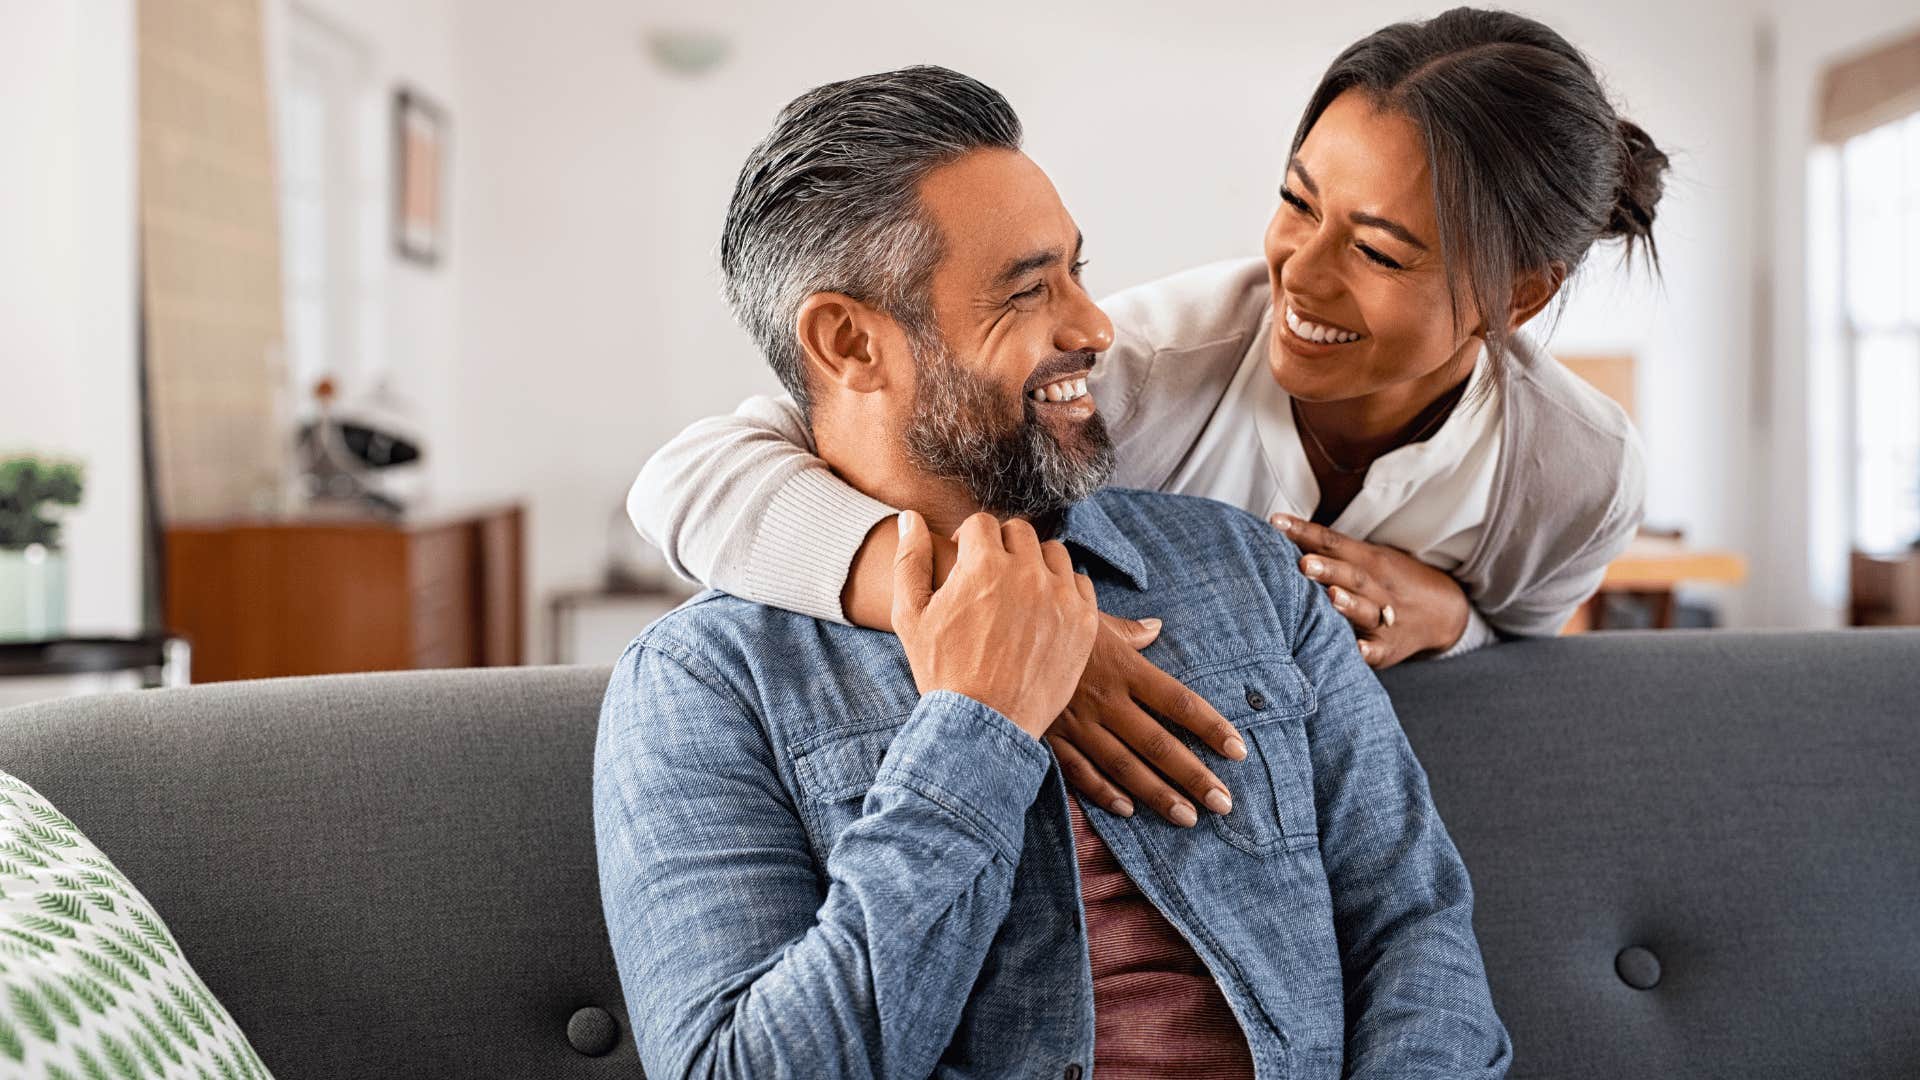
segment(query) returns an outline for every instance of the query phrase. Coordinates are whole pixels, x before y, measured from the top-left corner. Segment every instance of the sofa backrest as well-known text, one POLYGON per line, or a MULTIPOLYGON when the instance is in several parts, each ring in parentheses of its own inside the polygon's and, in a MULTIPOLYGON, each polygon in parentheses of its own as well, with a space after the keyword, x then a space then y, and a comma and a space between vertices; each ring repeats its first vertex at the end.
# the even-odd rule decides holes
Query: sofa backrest
POLYGON ((627 1078, 640 1074, 599 900, 591 811, 590 761, 607 668, 520 668, 341 676, 234 683, 78 699, 0 712, 0 767, 24 778, 78 824, 155 905, 188 958, 279 1080, 394 1077, 627 1078), (568 1027, 593 1028, 596 1008, 616 1022, 612 1051, 592 1057, 571 1046, 568 1027))
MULTIPOLYGON (((1385 679, 1477 887, 1476 921, 1496 1002, 1516 1041, 1515 1077, 1920 1076, 1920 631, 1813 634, 1611 634, 1504 646, 1454 661, 1402 666, 1385 679)), ((165 916, 192 962, 281 1080, 351 1076, 634 1077, 638 1067, 596 891, 589 771, 605 668, 545 668, 367 675, 220 685, 49 703, 0 713, 0 766, 34 784, 110 854, 165 916)))

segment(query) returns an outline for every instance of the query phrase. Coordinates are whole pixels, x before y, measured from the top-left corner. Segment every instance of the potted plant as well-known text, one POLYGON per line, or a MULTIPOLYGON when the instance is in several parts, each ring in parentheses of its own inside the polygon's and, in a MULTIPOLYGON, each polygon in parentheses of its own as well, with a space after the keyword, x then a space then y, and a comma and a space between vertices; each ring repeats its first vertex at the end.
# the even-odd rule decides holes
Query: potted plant
POLYGON ((65 631, 66 568, 60 541, 59 509, 79 506, 83 488, 83 467, 77 463, 26 455, 0 459, 0 640, 35 640, 61 636, 65 631))

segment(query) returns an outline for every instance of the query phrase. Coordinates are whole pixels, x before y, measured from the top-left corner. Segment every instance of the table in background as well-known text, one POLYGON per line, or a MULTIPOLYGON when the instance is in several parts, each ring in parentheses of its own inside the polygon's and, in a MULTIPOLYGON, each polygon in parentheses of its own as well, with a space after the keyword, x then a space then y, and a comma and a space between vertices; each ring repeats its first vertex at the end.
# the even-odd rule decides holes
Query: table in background
POLYGON ((524 513, 518 503, 458 509, 427 509, 393 520, 328 515, 170 525, 167 530, 166 612, 169 628, 192 641, 198 682, 399 669, 516 665, 523 662, 524 513))
POLYGON ((576 589, 558 591, 549 596, 549 662, 560 664, 610 664, 617 660, 630 640, 649 624, 694 595, 691 590, 668 584, 653 588, 633 590, 576 589))
POLYGON ((127 637, 92 637, 0 642, 0 708, 31 702, 113 690, 186 686, 191 680, 191 649, 184 639, 162 634, 127 637))
POLYGON ((1676 538, 1644 535, 1635 538, 1620 556, 1609 564, 1601 586, 1594 596, 1581 606, 1562 633, 1575 633, 1604 628, 1604 606, 1608 595, 1630 595, 1650 603, 1653 628, 1669 628, 1672 624, 1674 590, 1682 584, 1706 584, 1735 585, 1745 580, 1747 568, 1745 557, 1735 552, 1695 548, 1676 538))

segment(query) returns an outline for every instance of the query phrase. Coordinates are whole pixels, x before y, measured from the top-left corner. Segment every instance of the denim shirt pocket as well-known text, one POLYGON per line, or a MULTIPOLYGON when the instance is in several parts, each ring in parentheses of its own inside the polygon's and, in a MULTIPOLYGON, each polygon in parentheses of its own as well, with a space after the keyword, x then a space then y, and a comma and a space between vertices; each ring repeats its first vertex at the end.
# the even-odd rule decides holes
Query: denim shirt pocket
POLYGON ((867 791, 871 788, 891 744, 908 715, 867 720, 820 732, 790 747, 795 777, 800 788, 802 816, 824 855, 840 832, 859 817, 867 791))
POLYGON ((1318 838, 1312 767, 1304 722, 1317 708, 1315 689, 1289 657, 1254 657, 1208 665, 1185 674, 1180 681, 1200 695, 1238 729, 1249 751, 1246 760, 1235 762, 1205 748, 1192 735, 1182 735, 1230 790, 1235 805, 1228 815, 1208 814, 1217 833, 1235 847, 1256 857, 1317 848, 1318 838))

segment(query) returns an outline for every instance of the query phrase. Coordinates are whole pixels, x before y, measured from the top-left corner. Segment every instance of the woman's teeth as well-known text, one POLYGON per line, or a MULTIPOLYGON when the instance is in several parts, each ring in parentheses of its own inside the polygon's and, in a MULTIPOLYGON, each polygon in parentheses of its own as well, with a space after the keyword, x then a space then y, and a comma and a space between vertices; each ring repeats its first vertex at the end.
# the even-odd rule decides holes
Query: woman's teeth
POLYGON ((1059 381, 1033 390, 1030 395, 1034 401, 1062 402, 1075 400, 1087 394, 1087 383, 1085 377, 1078 377, 1059 381))
POLYGON ((1321 343, 1341 344, 1359 340, 1363 335, 1317 324, 1300 318, 1289 306, 1285 312, 1285 321, 1290 330, 1296 335, 1306 340, 1321 343))

